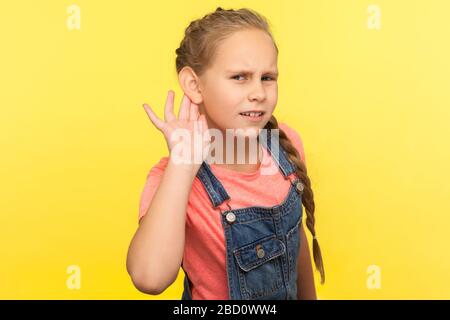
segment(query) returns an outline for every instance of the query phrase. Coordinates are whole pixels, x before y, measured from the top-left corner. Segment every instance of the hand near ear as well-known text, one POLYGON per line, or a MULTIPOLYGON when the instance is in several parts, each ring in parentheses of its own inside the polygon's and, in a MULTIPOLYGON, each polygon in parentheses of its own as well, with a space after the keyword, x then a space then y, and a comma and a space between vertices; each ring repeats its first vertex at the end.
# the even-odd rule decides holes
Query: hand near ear
POLYGON ((171 90, 169 90, 166 100, 164 115, 164 121, 159 118, 146 102, 143 106, 148 116, 155 127, 162 132, 166 140, 171 159, 180 164, 180 159, 182 156, 185 164, 191 164, 195 168, 199 168, 208 155, 211 142, 211 138, 208 131, 208 127, 205 115, 200 115, 198 105, 193 103, 186 95, 183 95, 177 119, 174 113, 174 99, 175 93, 171 90), (196 136, 201 138, 202 142, 199 144, 194 144, 196 136), (181 141, 178 141, 177 137, 181 137, 181 141), (178 154, 180 150, 184 154, 178 154), (201 158, 201 161, 195 161, 201 158))

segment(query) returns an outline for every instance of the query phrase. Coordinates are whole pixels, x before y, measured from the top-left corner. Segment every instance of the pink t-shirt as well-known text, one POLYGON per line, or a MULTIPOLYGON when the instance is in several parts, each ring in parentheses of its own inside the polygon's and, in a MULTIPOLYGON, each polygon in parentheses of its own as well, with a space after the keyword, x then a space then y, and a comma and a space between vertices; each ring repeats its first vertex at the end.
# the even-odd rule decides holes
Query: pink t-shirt
MULTIPOLYGON (((183 266, 191 281, 191 287, 192 299, 196 300, 229 299, 226 269, 226 256, 225 237, 221 219, 221 213, 219 208, 214 209, 201 181, 196 177, 193 182, 188 202, 186 216, 186 223, 185 246, 183 260, 183 266)), ((253 206, 274 206, 279 204, 286 198, 291 184, 290 180, 286 180, 279 169, 276 174, 268 175, 261 174, 260 169, 252 173, 238 172, 210 164, 211 170, 222 184, 230 197, 229 205, 234 209, 253 206)), ((159 184, 165 168, 168 162, 168 157, 162 157, 159 162, 151 168, 141 195, 139 210, 139 219, 145 215, 159 184)), ((297 132, 283 123, 279 123, 279 127, 285 132, 299 152, 305 164, 305 159, 302 140, 297 132)), ((263 147, 263 157, 274 161, 263 147)))

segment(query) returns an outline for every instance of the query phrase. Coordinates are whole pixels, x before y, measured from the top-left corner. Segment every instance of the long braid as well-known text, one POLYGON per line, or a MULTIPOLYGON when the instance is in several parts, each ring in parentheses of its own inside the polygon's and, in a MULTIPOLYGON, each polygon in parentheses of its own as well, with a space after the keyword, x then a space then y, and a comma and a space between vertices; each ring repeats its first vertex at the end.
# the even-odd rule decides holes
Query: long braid
POLYGON ((307 215, 306 224, 313 237, 313 257, 316 268, 320 273, 321 277, 321 284, 324 284, 325 280, 325 275, 323 262, 320 247, 317 239, 314 224, 315 226, 315 215, 314 217, 315 207, 313 192, 311 186, 311 182, 307 174, 307 169, 299 154, 298 150, 294 146, 286 134, 278 125, 276 118, 273 115, 265 127, 267 129, 279 129, 279 141, 284 150, 287 152, 288 160, 294 165, 296 174, 304 185, 302 196, 302 203, 305 208, 306 214, 307 215))

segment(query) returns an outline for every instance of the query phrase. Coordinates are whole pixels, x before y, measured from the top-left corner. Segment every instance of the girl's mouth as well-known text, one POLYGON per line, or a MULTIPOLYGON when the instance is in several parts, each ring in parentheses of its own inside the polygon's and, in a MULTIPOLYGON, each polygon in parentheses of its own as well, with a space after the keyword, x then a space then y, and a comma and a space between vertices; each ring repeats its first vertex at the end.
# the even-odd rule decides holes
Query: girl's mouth
POLYGON ((262 120, 265 113, 266 112, 243 112, 239 114, 245 118, 243 119, 245 119, 252 122, 258 122, 262 120))

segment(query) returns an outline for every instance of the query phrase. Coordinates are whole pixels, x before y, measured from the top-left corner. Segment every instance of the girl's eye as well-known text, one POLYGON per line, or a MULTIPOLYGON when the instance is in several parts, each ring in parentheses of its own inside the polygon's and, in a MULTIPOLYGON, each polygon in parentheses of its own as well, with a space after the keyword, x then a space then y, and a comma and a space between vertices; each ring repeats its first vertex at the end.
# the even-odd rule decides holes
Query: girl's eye
MULTIPOLYGON (((266 77, 262 77, 262 79, 269 79, 266 81, 273 81, 274 79, 274 78, 267 76, 266 77)), ((245 77, 242 75, 235 75, 237 76, 233 76, 232 79, 233 79, 240 80, 236 78, 241 77, 245 77)))
POLYGON ((240 80, 235 78, 239 77, 243 77, 243 75, 235 75, 237 76, 233 76, 232 79, 233 79, 240 80))

